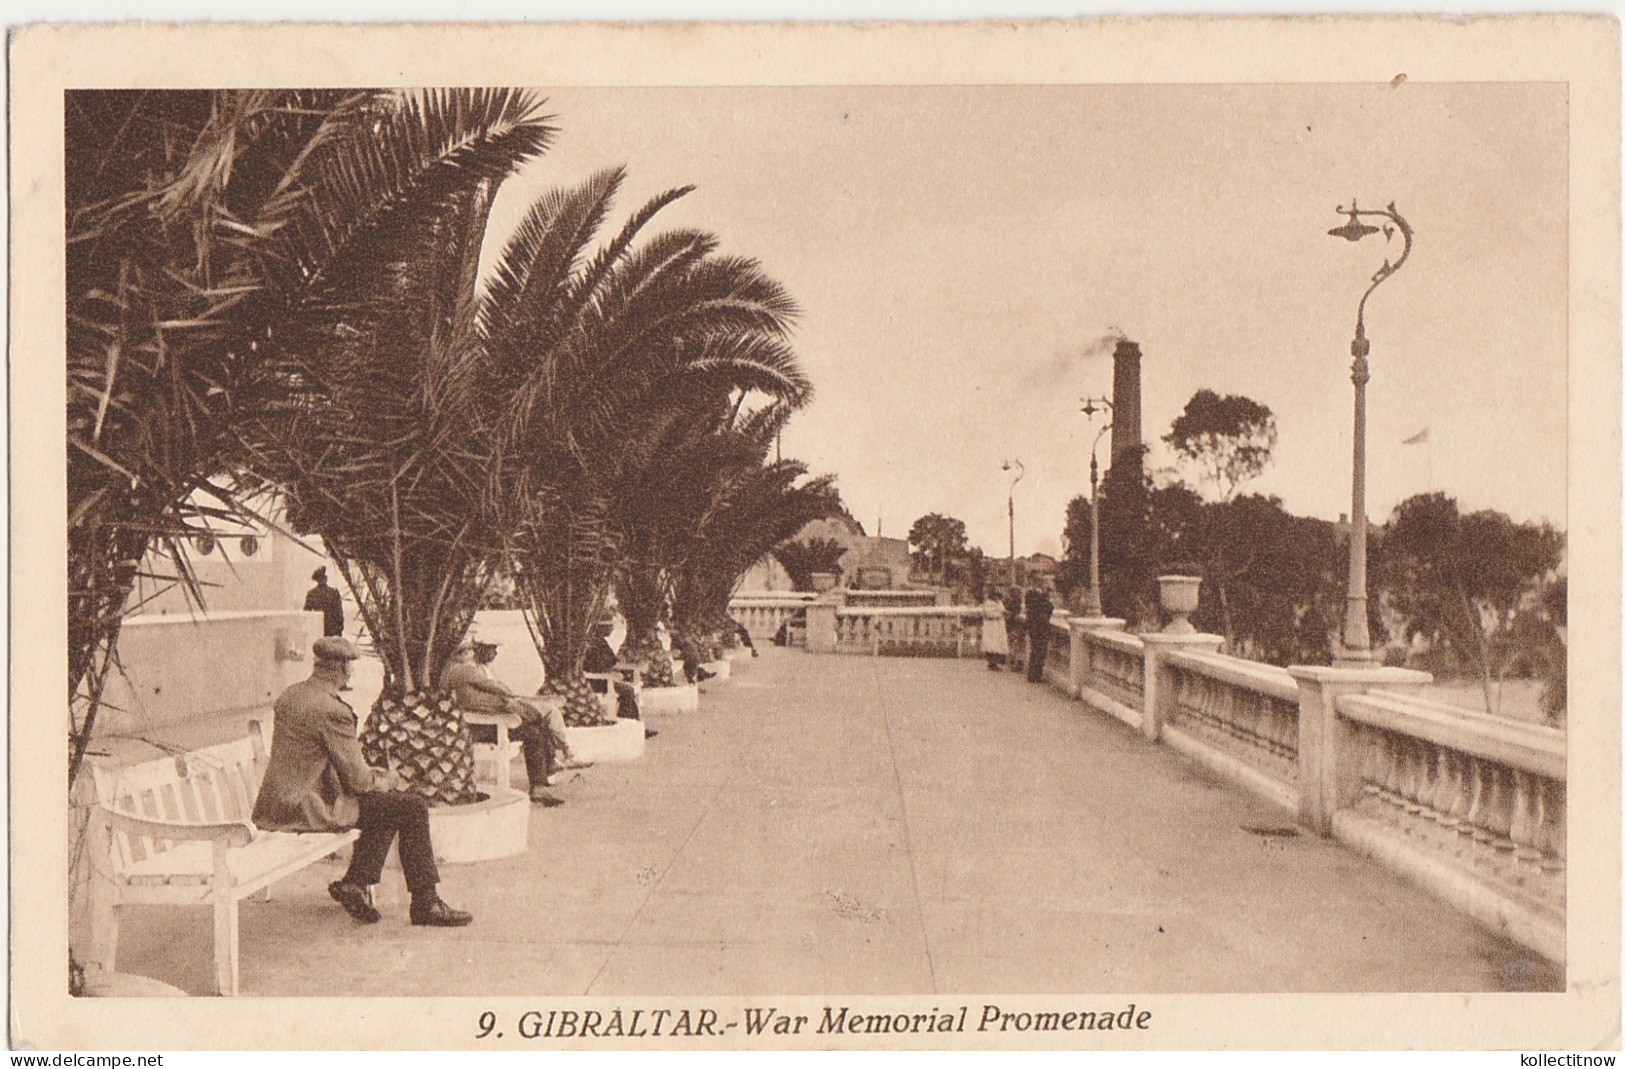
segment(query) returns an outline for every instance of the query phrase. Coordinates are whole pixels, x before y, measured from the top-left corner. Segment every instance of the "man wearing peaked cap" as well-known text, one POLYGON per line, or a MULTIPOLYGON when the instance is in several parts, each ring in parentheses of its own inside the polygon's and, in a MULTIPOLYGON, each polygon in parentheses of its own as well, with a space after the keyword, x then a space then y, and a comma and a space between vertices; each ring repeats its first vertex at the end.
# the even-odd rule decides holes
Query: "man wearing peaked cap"
POLYGON ((526 766, 531 801, 547 807, 562 805, 563 800, 545 790, 560 772, 589 767, 591 763, 579 761, 570 748, 563 716, 554 703, 543 705, 520 698, 492 675, 489 668, 497 653, 497 644, 467 640, 458 649, 456 658, 443 675, 441 681, 452 693, 459 708, 467 712, 511 714, 518 717, 521 723, 509 732, 510 738, 520 741, 526 766))
POLYGON ((352 662, 361 655, 355 646, 343 637, 325 636, 312 645, 315 662, 311 677, 286 689, 277 699, 270 755, 253 811, 253 823, 262 830, 286 832, 325 832, 358 828, 360 832, 346 876, 329 886, 330 895, 354 918, 368 924, 381 917, 371 901, 371 887, 378 882, 391 844, 399 835, 399 855, 411 896, 410 919, 413 925, 460 926, 471 923, 471 914, 448 907, 437 895, 438 879, 425 799, 402 789, 403 783, 393 771, 374 769, 365 763, 357 738, 357 716, 340 694, 350 679, 352 662))
POLYGON ((320 566, 311 574, 315 585, 307 594, 304 603, 304 611, 317 611, 323 614, 325 636, 341 636, 344 628, 344 614, 342 598, 338 591, 327 584, 327 570, 325 566, 320 566))
POLYGON ((359 659, 361 655, 359 649, 352 643, 343 637, 327 636, 315 641, 312 648, 317 660, 350 662, 359 659))

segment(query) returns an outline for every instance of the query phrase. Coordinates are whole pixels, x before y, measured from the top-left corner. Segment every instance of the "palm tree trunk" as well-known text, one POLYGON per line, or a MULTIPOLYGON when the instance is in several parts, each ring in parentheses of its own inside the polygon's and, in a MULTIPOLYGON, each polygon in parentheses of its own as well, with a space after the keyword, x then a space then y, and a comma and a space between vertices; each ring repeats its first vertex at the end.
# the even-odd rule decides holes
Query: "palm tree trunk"
POLYGON ((1497 703, 1494 698, 1492 686, 1490 660, 1487 639, 1483 628, 1482 617, 1475 604, 1458 581, 1456 585, 1456 589, 1476 641, 1482 688, 1486 702, 1486 712, 1493 714, 1497 712, 1497 703))

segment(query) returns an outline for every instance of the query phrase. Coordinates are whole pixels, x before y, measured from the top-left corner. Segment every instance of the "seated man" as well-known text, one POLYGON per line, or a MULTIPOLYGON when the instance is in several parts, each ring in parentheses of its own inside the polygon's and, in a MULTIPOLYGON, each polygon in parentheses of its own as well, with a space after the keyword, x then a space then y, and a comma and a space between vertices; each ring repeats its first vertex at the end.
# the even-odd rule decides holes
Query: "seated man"
MULTIPOLYGON (((583 671, 595 674, 613 674, 619 666, 619 660, 608 639, 614 629, 612 621, 600 621, 594 639, 590 644, 583 662, 583 671)), ((636 688, 630 683, 620 680, 614 680, 614 687, 617 697, 617 718, 641 720, 636 688)), ((592 689, 601 694, 607 693, 611 680, 592 679, 592 689)), ((659 733, 646 727, 645 736, 652 739, 659 733)))
POLYGON ((520 718, 520 725, 510 732, 510 736, 521 742, 532 801, 548 807, 563 805, 563 800, 545 790, 559 771, 590 766, 576 760, 569 747, 562 712, 551 704, 545 710, 537 704, 520 698, 490 674, 488 667, 495 659, 498 647, 494 643, 466 642, 459 648, 457 658, 442 678, 442 684, 451 690, 458 707, 468 712, 512 714, 520 718))
POLYGON ((683 661, 685 682, 691 684, 711 679, 717 673, 702 667, 699 654, 695 646, 688 640, 688 636, 673 632, 671 639, 672 652, 683 661))
POLYGON ((324 832, 360 828, 346 876, 329 886, 329 893, 353 918, 368 924, 381 918, 371 899, 371 887, 378 882, 392 841, 399 835, 399 856, 411 897, 409 916, 412 925, 463 926, 472 922, 471 914, 448 907, 436 893, 438 878, 425 798, 404 791, 395 771, 374 769, 365 764, 357 738, 357 715, 339 695, 349 681, 352 663, 360 653, 343 637, 323 637, 313 644, 315 663, 311 677, 288 688, 276 699, 272 748, 252 814, 254 825, 269 832, 324 832))
POLYGON ((759 652, 755 647, 750 633, 743 623, 733 619, 734 632, 740 645, 750 651, 752 657, 759 657, 759 652))

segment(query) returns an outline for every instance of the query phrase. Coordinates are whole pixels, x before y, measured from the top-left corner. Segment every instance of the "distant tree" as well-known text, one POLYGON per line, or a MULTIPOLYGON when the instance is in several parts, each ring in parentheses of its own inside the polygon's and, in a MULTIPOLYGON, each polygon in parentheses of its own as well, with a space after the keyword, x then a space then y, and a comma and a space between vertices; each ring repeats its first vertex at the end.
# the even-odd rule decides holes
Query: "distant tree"
POLYGON ((1221 395, 1203 388, 1192 397, 1163 440, 1185 461, 1194 466, 1200 483, 1213 489, 1220 502, 1233 500, 1240 486, 1258 476, 1269 463, 1278 436, 1274 415, 1267 406, 1240 395, 1221 395))
POLYGON ((1462 515, 1455 500, 1442 492, 1412 496, 1398 506, 1386 527, 1384 581, 1386 597, 1403 620, 1407 638, 1417 635, 1447 647, 1460 661, 1476 664, 1488 711, 1497 711, 1494 683, 1504 675, 1516 645, 1513 627, 1520 614, 1538 611, 1543 587, 1561 561, 1564 536, 1548 524, 1516 523, 1503 513, 1489 509, 1462 515))
POLYGON ((831 573, 839 571, 839 562, 848 550, 846 546, 831 538, 811 537, 806 539, 786 542, 774 548, 773 556, 784 569, 791 579, 794 591, 809 591, 813 589, 812 574, 822 572, 831 573))
POLYGON ((1150 509, 1151 484, 1139 464, 1113 464, 1100 484, 1101 598, 1106 615, 1126 619, 1132 627, 1155 625, 1157 619, 1154 581, 1159 554, 1154 543, 1165 539, 1153 533, 1150 509))
POLYGON ((1288 514, 1277 498, 1247 494, 1227 502, 1201 503, 1194 538, 1201 570, 1216 597, 1204 598, 1194 621, 1200 629, 1224 632, 1231 653, 1277 664, 1328 663, 1343 604, 1340 564, 1344 560, 1336 528, 1330 522, 1288 514))
POLYGON ((1567 631, 1566 577, 1558 576, 1546 585, 1540 600, 1540 607, 1551 626, 1552 636, 1556 641, 1550 645, 1544 665, 1544 679, 1543 708, 1548 719, 1562 723, 1566 718, 1567 631))
POLYGON ((967 551, 966 527, 964 521, 934 513, 930 513, 916 520, 909 531, 908 541, 932 575, 940 581, 946 581, 948 565, 967 551))
POLYGON ((972 547, 965 557, 962 583, 964 591, 970 601, 979 602, 985 598, 989 579, 986 555, 980 547, 972 547))
POLYGON ((1090 523, 1091 503, 1086 496, 1080 495, 1068 501, 1062 535, 1063 553, 1057 573, 1057 590, 1068 604, 1080 605, 1081 592, 1088 588, 1090 577, 1090 563, 1089 559, 1091 543, 1090 523))
POLYGON ((1239 636, 1229 590, 1242 571, 1250 567, 1262 543, 1248 527, 1246 511, 1229 508, 1243 484, 1258 476, 1268 463, 1277 440, 1276 422, 1270 408, 1239 394, 1222 396, 1206 388, 1194 394, 1163 440, 1193 469, 1198 484, 1208 489, 1218 505, 1203 512, 1200 567, 1212 586, 1221 614, 1223 633, 1233 647, 1239 636))

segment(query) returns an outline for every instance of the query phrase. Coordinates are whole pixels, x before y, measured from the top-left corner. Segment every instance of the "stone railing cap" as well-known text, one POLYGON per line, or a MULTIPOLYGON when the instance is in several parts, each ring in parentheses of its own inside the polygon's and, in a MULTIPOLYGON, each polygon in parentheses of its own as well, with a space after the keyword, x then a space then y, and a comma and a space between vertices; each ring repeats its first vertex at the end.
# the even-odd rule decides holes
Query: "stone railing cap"
POLYGON ((1335 683, 1357 685, 1417 686, 1432 683, 1432 675, 1426 672, 1395 667, 1341 668, 1331 666, 1295 665, 1286 669, 1296 678, 1319 683, 1335 683))
POLYGON ((1095 630, 1123 630, 1126 626, 1126 619, 1101 616, 1093 617, 1079 615, 1068 618, 1067 623, 1069 627, 1095 630))
POLYGON ((1202 633, 1194 633, 1184 634, 1160 632, 1147 632, 1138 636, 1146 643, 1155 645, 1204 646, 1216 648, 1223 644, 1224 636, 1202 633))

